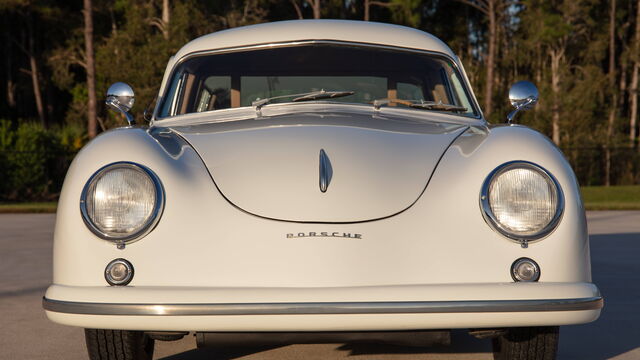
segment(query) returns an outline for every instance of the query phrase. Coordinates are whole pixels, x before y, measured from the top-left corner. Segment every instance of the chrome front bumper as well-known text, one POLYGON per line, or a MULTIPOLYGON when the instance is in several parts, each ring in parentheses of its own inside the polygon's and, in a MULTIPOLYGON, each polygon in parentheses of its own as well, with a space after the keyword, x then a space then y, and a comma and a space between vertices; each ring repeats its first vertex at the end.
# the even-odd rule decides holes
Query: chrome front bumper
POLYGON ((49 319, 60 324, 90 328, 172 331, 265 332, 282 331, 286 332, 419 330, 465 328, 484 328, 581 324, 597 320, 604 302, 597 288, 590 283, 488 283, 484 284, 449 284, 314 288, 153 287, 135 286, 114 287, 102 286, 78 286, 52 285, 44 296, 43 306, 49 319))
POLYGON ((603 308, 603 300, 602 296, 582 298, 560 299, 518 300, 490 300, 403 302, 321 302, 299 303, 218 303, 167 304, 103 303, 61 301, 43 298, 43 308, 48 311, 73 314, 96 315, 156 316, 196 316, 219 315, 312 315, 335 314, 407 314, 430 313, 482 313, 505 312, 538 312, 595 310, 603 308))

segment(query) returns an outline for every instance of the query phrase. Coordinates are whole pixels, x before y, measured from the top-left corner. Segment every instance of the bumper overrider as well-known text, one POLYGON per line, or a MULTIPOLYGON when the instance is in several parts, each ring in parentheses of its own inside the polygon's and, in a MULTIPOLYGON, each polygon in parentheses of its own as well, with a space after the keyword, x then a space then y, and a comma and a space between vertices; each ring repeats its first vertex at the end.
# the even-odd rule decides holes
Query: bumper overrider
POLYGON ((85 327, 139 330, 239 331, 342 331, 430 329, 562 325, 585 323, 597 319, 604 301, 594 284, 578 283, 565 284, 548 284, 423 285, 311 289, 210 288, 114 287, 73 287, 52 285, 43 299, 43 306, 51 320, 62 324, 85 327), (417 294, 429 293, 423 301, 410 298, 411 291, 417 294), (493 293, 493 299, 486 298, 487 293, 493 293))

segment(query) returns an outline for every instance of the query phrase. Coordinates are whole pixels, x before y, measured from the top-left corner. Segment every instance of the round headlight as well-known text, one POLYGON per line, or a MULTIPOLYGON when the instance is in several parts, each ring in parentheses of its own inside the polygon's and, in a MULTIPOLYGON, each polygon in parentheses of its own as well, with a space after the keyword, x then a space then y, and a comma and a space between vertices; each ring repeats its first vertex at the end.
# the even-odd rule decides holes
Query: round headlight
POLYGON ((160 216, 164 203, 163 193, 161 183, 155 174, 148 169, 140 165, 126 162, 118 162, 106 166, 96 172, 86 184, 81 197, 81 211, 85 222, 92 231, 101 238, 121 243, 136 239, 144 235, 153 228, 160 216))
POLYGON ((481 194, 481 204, 487 222, 496 230, 509 238, 520 241, 525 245, 527 241, 540 239, 552 231, 558 223, 564 207, 562 191, 558 183, 546 170, 532 163, 518 161, 504 164, 492 172, 485 181, 481 194))

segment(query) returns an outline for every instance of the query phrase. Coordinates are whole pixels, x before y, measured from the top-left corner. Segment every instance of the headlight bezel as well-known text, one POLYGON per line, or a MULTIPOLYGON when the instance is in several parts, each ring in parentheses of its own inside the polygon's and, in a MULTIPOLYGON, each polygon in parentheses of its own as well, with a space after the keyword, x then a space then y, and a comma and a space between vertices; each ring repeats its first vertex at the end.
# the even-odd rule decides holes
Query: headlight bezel
POLYGON ((560 185, 556 178, 546 169, 532 162, 519 160, 504 163, 495 168, 486 178, 482 186, 480 196, 480 205, 485 222, 496 232, 511 240, 521 243, 522 247, 527 247, 528 243, 540 240, 548 236, 557 228, 564 213, 565 205, 564 194, 560 185), (540 230, 533 234, 528 235, 512 233, 502 225, 493 212, 490 205, 490 201, 489 190, 494 180, 500 175, 512 169, 524 169, 533 170, 554 185, 557 197, 557 202, 554 216, 548 224, 540 230))
POLYGON ((165 192, 162 183, 157 175, 146 166, 134 162, 124 161, 119 161, 105 165, 92 174, 85 184, 82 191, 80 201, 80 210, 84 223, 91 232, 100 238, 111 242, 120 245, 128 244, 136 241, 144 237, 155 228, 163 213, 165 204, 165 192), (156 201, 151 215, 140 229, 134 232, 121 236, 114 236, 104 232, 96 226, 89 215, 87 208, 87 196, 89 188, 100 176, 109 171, 118 168, 127 168, 142 172, 148 176, 154 185, 156 201))

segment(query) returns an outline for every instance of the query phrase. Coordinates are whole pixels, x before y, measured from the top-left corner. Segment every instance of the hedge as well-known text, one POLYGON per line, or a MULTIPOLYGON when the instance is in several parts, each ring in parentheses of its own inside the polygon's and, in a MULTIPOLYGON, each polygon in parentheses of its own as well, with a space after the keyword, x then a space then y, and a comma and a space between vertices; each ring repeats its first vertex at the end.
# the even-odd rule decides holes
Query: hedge
POLYGON ((72 127, 46 129, 38 123, 26 121, 20 121, 13 123, 8 120, 0 120, 0 201, 20 202, 25 201, 48 201, 57 199, 68 167, 75 154, 84 142, 82 128, 72 127))

